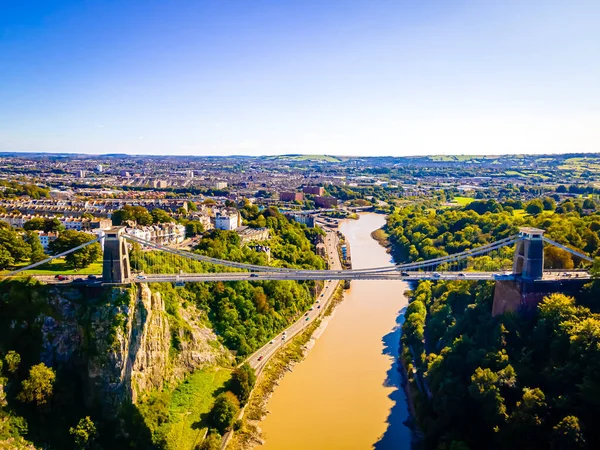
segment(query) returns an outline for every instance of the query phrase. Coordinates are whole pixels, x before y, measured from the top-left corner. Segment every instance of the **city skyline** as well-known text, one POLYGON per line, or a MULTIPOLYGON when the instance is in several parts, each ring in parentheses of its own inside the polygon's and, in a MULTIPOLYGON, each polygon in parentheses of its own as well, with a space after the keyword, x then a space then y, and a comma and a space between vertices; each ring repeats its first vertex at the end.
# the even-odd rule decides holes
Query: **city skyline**
POLYGON ((2 6, 0 32, 0 152, 102 153, 204 155, 244 155, 307 154, 400 156, 430 154, 573 153, 598 151, 600 108, 598 30, 595 23, 600 7, 596 2, 503 2, 383 2, 343 1, 334 5, 317 2, 181 2, 173 5, 155 1, 121 3, 60 1, 50 5, 40 1, 2 6))

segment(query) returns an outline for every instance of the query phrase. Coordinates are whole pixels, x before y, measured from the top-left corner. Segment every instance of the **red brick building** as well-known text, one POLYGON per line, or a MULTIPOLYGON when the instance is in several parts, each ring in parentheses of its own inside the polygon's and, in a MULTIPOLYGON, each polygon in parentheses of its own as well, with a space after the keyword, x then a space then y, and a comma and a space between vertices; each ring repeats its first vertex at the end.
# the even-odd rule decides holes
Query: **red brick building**
POLYGON ((317 207, 330 208, 336 207, 338 205, 338 201, 336 198, 332 197, 326 197, 318 196, 316 197, 315 198, 315 204, 317 207))
POLYGON ((303 188, 303 192, 306 194, 310 194, 319 196, 323 196, 324 194, 324 188, 319 186, 307 186, 303 188))
POLYGON ((279 195, 281 201, 290 202, 299 201, 303 201, 304 197, 302 193, 296 192, 281 192, 279 195))

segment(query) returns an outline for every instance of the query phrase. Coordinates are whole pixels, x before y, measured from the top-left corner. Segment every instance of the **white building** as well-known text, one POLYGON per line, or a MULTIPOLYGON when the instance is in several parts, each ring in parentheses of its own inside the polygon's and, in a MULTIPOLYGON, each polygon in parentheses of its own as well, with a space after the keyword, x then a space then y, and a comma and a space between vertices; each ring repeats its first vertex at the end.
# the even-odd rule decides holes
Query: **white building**
POLYGON ((98 173, 102 173, 103 171, 103 166, 100 164, 98 164, 96 168, 96 169, 98 173))
POLYGON ((217 181, 215 184, 215 189, 219 190, 227 188, 228 185, 227 182, 223 181, 217 181))
POLYGON ((239 225, 239 219, 237 211, 227 211, 219 213, 215 216, 215 228, 222 230, 230 230, 228 231, 235 230, 239 225))
POLYGON ((58 236, 58 233, 57 233, 52 232, 46 233, 42 231, 38 231, 38 235, 40 240, 40 242, 45 252, 47 252, 49 247, 50 242, 54 241, 58 236))
POLYGON ((140 226, 133 228, 126 228, 126 233, 139 238, 145 240, 160 244, 166 245, 179 244, 183 242, 185 238, 185 228, 182 224, 168 223, 162 223, 149 226, 140 226))

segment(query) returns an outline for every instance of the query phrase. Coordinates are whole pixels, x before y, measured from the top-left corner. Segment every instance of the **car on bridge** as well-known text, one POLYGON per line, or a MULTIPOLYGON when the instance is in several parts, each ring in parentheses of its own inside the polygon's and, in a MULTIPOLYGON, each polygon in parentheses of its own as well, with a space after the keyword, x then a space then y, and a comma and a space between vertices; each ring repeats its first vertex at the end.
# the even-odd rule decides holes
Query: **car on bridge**
POLYGON ((401 274, 401 276, 405 276, 407 277, 411 275, 406 271, 402 271, 401 274))
POLYGON ((441 274, 437 272, 434 272, 433 275, 433 277, 438 278, 442 277, 441 276, 441 274))
POLYGON ((136 279, 141 280, 145 280, 146 278, 146 276, 142 275, 138 275, 136 278, 136 279))
POLYGON ((258 277, 258 274, 253 273, 249 275, 251 276, 250 277, 254 278, 258 277))

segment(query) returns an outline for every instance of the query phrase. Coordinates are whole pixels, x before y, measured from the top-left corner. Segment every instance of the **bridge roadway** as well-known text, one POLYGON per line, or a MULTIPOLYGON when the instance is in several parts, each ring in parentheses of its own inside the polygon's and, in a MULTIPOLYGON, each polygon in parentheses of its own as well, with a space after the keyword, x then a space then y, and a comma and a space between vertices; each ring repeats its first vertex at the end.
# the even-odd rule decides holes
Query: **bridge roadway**
MULTIPOLYGON (((396 272, 353 273, 341 270, 337 271, 329 270, 321 273, 291 272, 287 273, 275 272, 261 272, 260 274, 248 272, 225 272, 201 274, 157 275, 147 275, 142 278, 134 278, 133 282, 198 282, 221 281, 235 281, 246 280, 250 281, 269 280, 402 280, 406 281, 431 280, 511 280, 516 278, 509 272, 428 272, 424 271, 414 272, 408 272, 408 275, 402 275, 400 271, 396 272)), ((544 272, 543 280, 550 280, 571 278, 589 279, 590 275, 586 272, 575 271, 557 272, 544 272)))
POLYGON ((354 273, 342 270, 324 270, 320 272, 262 272, 258 273, 250 272, 225 272, 198 274, 183 274, 177 275, 173 274, 147 275, 134 278, 132 282, 198 282, 221 281, 237 281, 246 280, 250 281, 273 280, 402 280, 406 281, 415 280, 478 280, 513 279, 514 275, 501 272, 465 272, 461 273, 453 272, 408 272, 408 275, 402 275, 400 271, 396 272, 378 272, 354 273))

